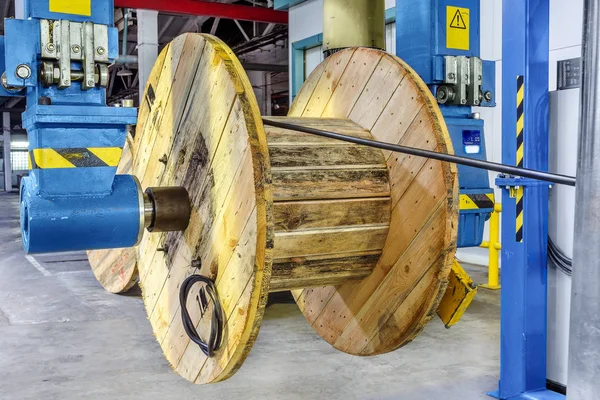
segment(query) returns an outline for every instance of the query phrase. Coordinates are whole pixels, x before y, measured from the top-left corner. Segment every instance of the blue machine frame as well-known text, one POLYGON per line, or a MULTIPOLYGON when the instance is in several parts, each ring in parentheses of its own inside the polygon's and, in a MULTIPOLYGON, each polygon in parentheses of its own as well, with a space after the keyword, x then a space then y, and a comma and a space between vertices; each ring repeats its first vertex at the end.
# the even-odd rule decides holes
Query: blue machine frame
MULTIPOLYGON (((479 0, 398 0, 396 6, 396 35, 397 55, 407 62, 423 79, 429 85, 434 95, 446 76, 444 56, 453 56, 480 57, 480 24, 479 19, 480 7, 479 0), (455 8, 459 8, 469 15, 466 30, 468 37, 467 43, 463 49, 449 48, 446 41, 448 13, 455 8)), ((459 165, 458 170, 461 197, 475 195, 489 199, 482 208, 461 209, 457 247, 468 247, 479 246, 482 241, 485 222, 490 216, 493 209, 493 190, 490 186, 488 171, 459 165)), ((486 160, 486 150, 484 136, 484 121, 472 118, 472 107, 462 105, 440 105, 453 143, 455 154, 481 160, 486 160)), ((495 107, 495 63, 491 61, 482 61, 482 92, 491 92, 492 98, 482 101, 481 107, 495 107)))
MULTIPOLYGON (((116 176, 116 170, 126 138, 128 126, 137 123, 137 109, 106 107, 106 89, 87 79, 85 85, 74 78, 61 87, 42 81, 40 71, 52 63, 42 57, 42 20, 50 20, 48 29, 61 29, 53 21, 60 21, 64 29, 47 37, 53 41, 45 46, 43 50, 68 55, 63 65, 78 68, 93 68, 100 82, 101 74, 96 56, 104 57, 105 66, 118 56, 118 33, 113 24, 113 0, 79 0, 74 8, 70 2, 55 3, 52 7, 50 0, 25 0, 23 4, 25 19, 6 19, 2 53, 7 86, 23 89, 9 95, 26 96, 28 109, 23 115, 23 126, 28 132, 31 169, 29 176, 22 179, 21 190, 21 225, 24 249, 29 252, 46 252, 135 246, 144 230, 143 196, 139 183, 133 176, 116 176), (18 75, 19 68, 28 70, 28 76, 18 75), (82 54, 81 61, 75 61, 73 54, 82 54), (78 32, 74 23, 84 23, 78 32)), ((54 68, 69 80, 72 74, 63 75, 62 67, 54 68)))
MULTIPOLYGON (((502 246, 501 357, 499 390, 488 394, 499 399, 524 399, 537 400, 564 399, 564 396, 546 389, 547 270, 547 238, 548 184, 523 178, 500 177, 495 181, 503 190, 502 246), (523 190, 522 220, 523 224, 522 242, 516 234, 518 213, 517 200, 519 190, 523 190)), ((503 0, 503 135, 503 164, 517 165, 517 125, 518 101, 523 104, 524 123, 523 128, 523 165, 527 168, 548 170, 548 123, 549 0, 503 0), (518 80, 524 82, 523 98, 517 95, 518 80)))

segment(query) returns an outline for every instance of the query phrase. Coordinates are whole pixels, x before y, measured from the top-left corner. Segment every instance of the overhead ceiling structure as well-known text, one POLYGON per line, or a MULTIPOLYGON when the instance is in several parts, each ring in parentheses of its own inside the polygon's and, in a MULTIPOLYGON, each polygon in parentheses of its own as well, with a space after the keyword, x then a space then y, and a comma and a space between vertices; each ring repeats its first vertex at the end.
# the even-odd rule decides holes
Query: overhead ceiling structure
MULTIPOLYGON (((121 64, 110 67, 112 82, 107 93, 108 104, 116 103, 125 98, 136 98, 139 91, 138 69, 136 65, 138 40, 137 23, 137 9, 150 9, 159 11, 158 18, 158 35, 159 51, 173 39, 185 32, 201 32, 216 35, 232 47, 241 60, 248 63, 246 69, 276 72, 287 71, 287 12, 277 11, 272 8, 272 1, 264 0, 136 0, 115 0, 115 25, 119 28, 121 48, 124 28, 124 9, 130 9, 126 41, 128 60, 133 62, 126 64, 126 69, 121 64), (131 73, 124 74, 123 69, 131 73)), ((0 26, 0 33, 4 32, 4 18, 14 17, 14 0, 0 0, 0 12, 4 13, 0 26)))

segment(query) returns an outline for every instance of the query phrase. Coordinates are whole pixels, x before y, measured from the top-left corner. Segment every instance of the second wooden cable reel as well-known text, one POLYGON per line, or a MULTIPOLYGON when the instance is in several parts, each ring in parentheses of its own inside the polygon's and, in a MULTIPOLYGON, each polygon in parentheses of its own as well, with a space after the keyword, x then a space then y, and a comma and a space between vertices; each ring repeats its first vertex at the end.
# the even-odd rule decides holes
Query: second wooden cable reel
MULTIPOLYGON (((394 350, 414 339, 433 315, 444 292, 455 253, 458 219, 457 167, 447 163, 383 151, 264 125, 250 82, 233 52, 221 40, 206 34, 184 34, 164 48, 151 73, 140 110, 135 140, 131 145, 131 172, 139 178, 143 187, 180 186, 187 188, 192 205, 191 223, 185 232, 146 234, 137 249, 137 262, 145 307, 158 342, 174 370, 188 380, 199 384, 221 381, 231 376, 242 365, 259 331, 269 291, 291 290, 304 316, 318 334, 337 349, 355 355, 374 355, 394 350), (193 273, 214 279, 225 317, 222 346, 213 357, 206 357, 184 332, 178 298, 181 283, 193 273)), ((427 86, 401 59, 379 50, 353 47, 333 54, 314 70, 296 97, 287 117, 278 119, 298 125, 443 152, 452 152, 452 145, 442 116, 427 86)), ((94 269, 122 274, 112 291, 123 290, 135 275, 135 260, 116 249, 115 262, 92 263, 94 269)), ((211 313, 199 305, 201 299, 192 292, 186 306, 200 335, 207 334, 211 313)))

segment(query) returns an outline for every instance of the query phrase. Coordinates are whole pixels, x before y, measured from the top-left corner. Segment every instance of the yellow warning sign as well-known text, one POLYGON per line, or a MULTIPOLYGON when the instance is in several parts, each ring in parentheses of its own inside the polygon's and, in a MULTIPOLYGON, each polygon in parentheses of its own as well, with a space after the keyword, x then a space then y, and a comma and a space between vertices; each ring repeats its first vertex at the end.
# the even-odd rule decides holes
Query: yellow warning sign
POLYGON ((87 16, 91 16, 91 0, 49 0, 49 10, 52 12, 70 14, 80 15, 87 16))
POLYGON ((447 6, 447 13, 446 18, 447 22, 446 26, 447 30, 446 41, 446 46, 448 49, 469 50, 470 46, 470 10, 466 8, 447 6))

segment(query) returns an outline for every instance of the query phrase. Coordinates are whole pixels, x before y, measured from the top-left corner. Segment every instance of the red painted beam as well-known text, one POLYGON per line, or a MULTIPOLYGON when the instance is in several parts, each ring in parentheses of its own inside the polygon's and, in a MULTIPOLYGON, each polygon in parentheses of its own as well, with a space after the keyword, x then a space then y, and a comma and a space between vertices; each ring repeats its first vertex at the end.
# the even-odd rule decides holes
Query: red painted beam
POLYGON ((284 24, 288 24, 288 13, 267 8, 261 7, 256 7, 196 0, 114 0, 115 7, 148 9, 168 13, 215 17, 221 18, 271 23, 284 24))

